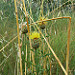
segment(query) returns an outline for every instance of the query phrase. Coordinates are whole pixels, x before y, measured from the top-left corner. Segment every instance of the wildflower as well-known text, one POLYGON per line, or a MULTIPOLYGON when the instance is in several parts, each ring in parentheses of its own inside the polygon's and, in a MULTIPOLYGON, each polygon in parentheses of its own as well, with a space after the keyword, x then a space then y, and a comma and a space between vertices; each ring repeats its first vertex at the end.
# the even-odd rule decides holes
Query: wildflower
POLYGON ((36 49, 39 47, 40 43, 39 38, 40 38, 40 34, 38 32, 34 32, 30 35, 30 39, 32 39, 32 46, 35 50, 36 49))
MULTIPOLYGON (((38 23, 41 29, 44 29, 45 27, 46 24, 47 26, 47 22, 40 22, 38 23)), ((40 21, 45 20, 48 18, 42 17, 40 17, 40 21)))
POLYGON ((30 39, 36 39, 40 38, 40 34, 38 32, 34 32, 30 35, 30 39))

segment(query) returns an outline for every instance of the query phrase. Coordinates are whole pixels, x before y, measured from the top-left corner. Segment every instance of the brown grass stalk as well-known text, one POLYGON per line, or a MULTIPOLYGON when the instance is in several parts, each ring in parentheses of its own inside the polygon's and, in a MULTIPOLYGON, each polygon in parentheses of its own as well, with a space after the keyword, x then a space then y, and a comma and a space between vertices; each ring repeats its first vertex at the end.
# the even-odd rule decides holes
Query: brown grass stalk
MULTIPOLYGON (((51 20, 62 19, 65 18, 68 19, 72 17, 57 17, 58 18, 46 19, 47 20, 37 21, 37 22, 34 22, 28 25, 33 25, 38 23, 41 23, 41 22, 51 21, 51 20)), ((31 18, 32 19, 32 18, 31 18)), ((32 21, 33 21, 33 20, 32 21)))
POLYGON ((20 60, 20 67, 21 75, 23 75, 22 72, 22 63, 21 59, 22 61, 21 54, 20 42, 19 29, 18 16, 17 9, 16 0, 14 0, 15 7, 16 17, 17 30, 18 42, 19 48, 20 60))
MULTIPOLYGON (((30 60, 31 60, 31 54, 32 56, 32 61, 35 66, 34 54, 30 49, 30 60)), ((29 6, 30 4, 30 15, 32 15, 31 6, 31 0, 29 4, 29 0, 28 1, 29 6)), ((32 65, 32 72, 37 70, 36 69, 36 68, 32 65)), ((32 48, 31 39, 29 39, 30 44, 30 48, 31 50, 32 48)), ((34 72, 35 74, 36 75, 38 74, 35 72, 34 72)), ((30 22, 31 24, 31 20, 30 18, 30 22)), ((30 29, 31 31, 31 27, 30 25, 30 29)), ((28 13, 27 10, 26 13, 28 13)), ((34 28, 36 31, 35 27, 34 28)), ((24 7, 23 9, 25 9, 24 7)), ((30 68, 31 70, 31 67, 30 68)))
POLYGON ((69 50, 70 38, 70 32, 71 22, 71 18, 70 16, 69 20, 68 33, 68 37, 67 44, 67 48, 66 61, 66 70, 68 74, 68 70, 69 66, 68 67, 69 63, 69 50))

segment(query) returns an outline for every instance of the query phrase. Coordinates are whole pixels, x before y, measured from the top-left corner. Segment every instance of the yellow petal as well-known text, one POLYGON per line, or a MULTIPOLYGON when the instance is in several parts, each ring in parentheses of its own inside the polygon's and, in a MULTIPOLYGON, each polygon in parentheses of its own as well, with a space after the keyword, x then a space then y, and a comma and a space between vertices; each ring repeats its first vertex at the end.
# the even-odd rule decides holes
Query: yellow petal
MULTIPOLYGON (((40 21, 48 19, 49 18, 45 18, 44 16, 42 17, 40 17, 40 21)), ((46 26, 48 22, 47 21, 45 22, 42 23, 42 22, 37 23, 40 25, 42 25, 44 23, 46 26)))
POLYGON ((34 32, 30 35, 30 39, 40 38, 40 34, 38 32, 34 32))

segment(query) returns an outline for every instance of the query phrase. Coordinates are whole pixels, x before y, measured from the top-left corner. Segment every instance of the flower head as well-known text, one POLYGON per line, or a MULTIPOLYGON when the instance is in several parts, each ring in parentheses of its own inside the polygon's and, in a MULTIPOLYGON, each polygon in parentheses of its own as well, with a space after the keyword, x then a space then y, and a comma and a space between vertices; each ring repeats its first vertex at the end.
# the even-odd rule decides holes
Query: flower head
MULTIPOLYGON (((37 24, 42 25, 43 24, 47 25, 48 22, 40 22, 37 24)), ((48 19, 46 18, 43 16, 44 17, 40 17, 40 21, 48 19)))
POLYGON ((34 31, 30 36, 30 39, 36 39, 40 38, 40 34, 39 33, 34 31))

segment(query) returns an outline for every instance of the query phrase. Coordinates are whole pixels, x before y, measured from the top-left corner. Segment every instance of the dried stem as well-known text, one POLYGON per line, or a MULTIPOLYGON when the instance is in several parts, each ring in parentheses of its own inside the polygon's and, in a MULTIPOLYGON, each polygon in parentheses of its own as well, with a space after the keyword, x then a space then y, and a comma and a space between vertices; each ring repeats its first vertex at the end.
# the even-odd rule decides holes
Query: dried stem
POLYGON ((67 49, 66 62, 66 71, 68 74, 68 70, 69 58, 69 50, 70 38, 70 30, 71 22, 71 18, 70 16, 69 21, 68 32, 68 36, 67 45, 67 49))
MULTIPOLYGON (((60 17, 56 18, 48 19, 45 20, 34 22, 31 24, 28 25, 33 25, 39 23, 49 21, 53 20, 66 18, 67 19, 72 18, 70 17, 60 17)), ((32 19, 32 21, 33 21, 33 20, 32 19)))
POLYGON ((21 59, 22 61, 21 54, 20 42, 19 29, 18 16, 17 9, 16 0, 14 0, 15 6, 16 17, 17 29, 18 42, 19 48, 20 60, 20 67, 21 75, 22 75, 22 62, 21 59))

